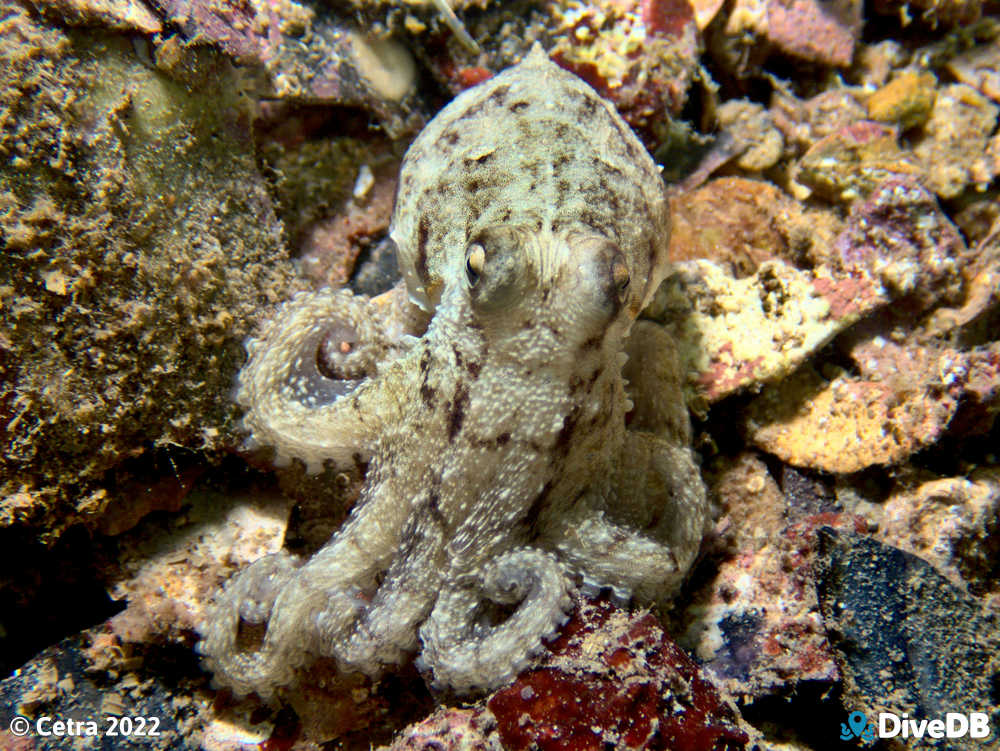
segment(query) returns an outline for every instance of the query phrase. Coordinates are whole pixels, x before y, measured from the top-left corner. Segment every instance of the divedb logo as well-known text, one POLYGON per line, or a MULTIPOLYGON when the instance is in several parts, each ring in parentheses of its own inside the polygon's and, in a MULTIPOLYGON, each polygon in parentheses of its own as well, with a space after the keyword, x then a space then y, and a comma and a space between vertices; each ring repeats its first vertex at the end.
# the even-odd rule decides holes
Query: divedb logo
POLYGON ((959 738, 986 739, 990 737, 991 731, 988 714, 982 713, 946 713, 943 719, 913 719, 904 714, 900 715, 885 712, 879 713, 876 723, 869 722, 866 716, 861 712, 855 711, 848 716, 846 723, 841 723, 840 739, 844 741, 859 740, 865 744, 871 743, 877 738, 905 738, 922 739, 959 738))

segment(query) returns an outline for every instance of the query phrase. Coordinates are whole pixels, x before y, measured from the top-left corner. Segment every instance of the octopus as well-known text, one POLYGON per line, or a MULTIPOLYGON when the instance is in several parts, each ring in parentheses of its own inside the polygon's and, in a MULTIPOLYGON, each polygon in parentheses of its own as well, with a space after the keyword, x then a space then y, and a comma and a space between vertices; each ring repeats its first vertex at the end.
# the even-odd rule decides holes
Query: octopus
POLYGON ((328 463, 366 467, 363 491, 340 530, 307 561, 284 551, 262 557, 224 584, 201 628, 199 651, 219 685, 269 698, 317 659, 333 658, 340 669, 378 677, 412 660, 433 688, 466 696, 500 687, 529 665, 570 612, 576 592, 604 592, 656 605, 671 601, 693 561, 705 530, 707 501, 689 444, 690 428, 670 339, 656 324, 637 318, 668 270, 669 209, 660 170, 615 110, 582 80, 553 64, 538 44, 521 63, 456 97, 419 134, 404 157, 390 230, 411 308, 423 316, 389 316, 387 304, 337 289, 303 293, 288 302, 248 345, 248 362, 239 374, 237 394, 251 445, 273 447, 277 464, 299 459, 311 473, 328 463))

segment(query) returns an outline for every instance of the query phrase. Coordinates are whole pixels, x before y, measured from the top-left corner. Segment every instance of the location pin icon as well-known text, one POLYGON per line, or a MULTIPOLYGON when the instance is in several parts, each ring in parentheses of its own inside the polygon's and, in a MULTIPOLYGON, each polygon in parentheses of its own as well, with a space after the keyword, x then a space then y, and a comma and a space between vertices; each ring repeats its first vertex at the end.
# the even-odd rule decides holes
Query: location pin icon
POLYGON ((867 725, 867 721, 865 715, 858 711, 854 711, 848 717, 848 724, 856 737, 860 738, 867 725))

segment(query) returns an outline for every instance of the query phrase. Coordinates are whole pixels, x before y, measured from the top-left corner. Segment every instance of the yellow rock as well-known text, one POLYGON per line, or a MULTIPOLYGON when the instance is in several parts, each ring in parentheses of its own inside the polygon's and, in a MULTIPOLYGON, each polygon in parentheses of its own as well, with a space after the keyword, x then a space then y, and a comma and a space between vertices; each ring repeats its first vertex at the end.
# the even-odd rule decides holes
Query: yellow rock
POLYGON ((901 74, 872 94, 867 103, 868 112, 871 119, 884 122, 897 123, 904 129, 920 125, 927 121, 933 108, 936 97, 936 79, 933 74, 908 71, 901 74))

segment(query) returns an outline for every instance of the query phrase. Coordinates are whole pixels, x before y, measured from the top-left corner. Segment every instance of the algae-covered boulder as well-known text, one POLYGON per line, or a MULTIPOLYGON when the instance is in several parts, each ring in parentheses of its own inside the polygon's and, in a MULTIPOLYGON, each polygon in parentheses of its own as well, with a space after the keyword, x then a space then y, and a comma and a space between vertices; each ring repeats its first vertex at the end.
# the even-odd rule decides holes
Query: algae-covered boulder
POLYGON ((281 228, 256 165, 251 129, 253 103, 241 93, 239 70, 214 50, 163 44, 153 61, 142 38, 46 25, 22 5, 0 1, 0 270, 0 441, 0 528, 24 521, 54 534, 74 522, 117 532, 124 487, 146 474, 169 446, 210 453, 235 442, 235 408, 230 398, 233 378, 244 357, 241 344, 266 304, 287 296, 290 270, 281 242, 281 228))

